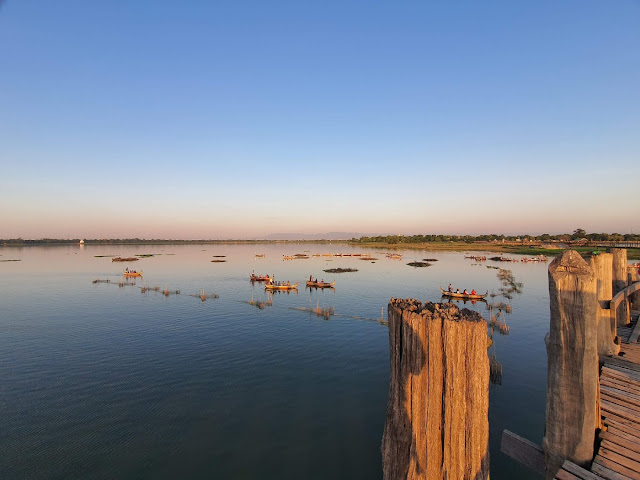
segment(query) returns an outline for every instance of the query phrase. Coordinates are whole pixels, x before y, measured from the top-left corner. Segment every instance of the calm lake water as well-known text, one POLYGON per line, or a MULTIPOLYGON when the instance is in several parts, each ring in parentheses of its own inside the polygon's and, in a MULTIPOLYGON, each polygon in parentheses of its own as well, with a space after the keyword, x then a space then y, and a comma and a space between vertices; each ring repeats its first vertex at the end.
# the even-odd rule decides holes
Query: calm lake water
MULTIPOLYGON (((381 442, 387 402, 389 374, 388 329, 377 321, 392 296, 440 302, 439 285, 498 292, 501 285, 492 266, 510 268, 525 290, 512 300, 513 311, 507 318, 510 335, 494 334, 493 350, 503 367, 502 384, 490 388, 491 478, 536 478, 499 452, 500 434, 505 427, 539 444, 543 437, 546 383, 545 334, 548 330, 549 307, 546 264, 475 262, 458 253, 404 251, 404 260, 391 260, 378 250, 316 244, 312 245, 88 246, 0 248, 0 260, 21 259, 0 265, 0 479, 103 478, 264 478, 381 479, 381 442), (316 291, 301 287, 298 294, 276 293, 272 305, 261 310, 245 302, 268 300, 263 285, 247 280, 252 270, 259 274, 276 274, 276 279, 302 282, 311 275, 337 282, 335 290, 316 291), (283 254, 369 253, 378 258, 374 263, 351 257, 318 257, 283 262, 283 254), (126 266, 145 272, 132 286, 118 287, 126 266), (130 255, 157 254, 131 263, 116 263, 96 255, 130 255), (296 308, 332 306, 337 314, 328 320, 296 308), (439 259, 427 268, 413 268, 405 264, 428 257, 439 259), (182 292, 167 297, 157 292, 140 293, 145 286, 182 292), (323 268, 359 268, 358 273, 324 274, 323 268), (203 289, 220 297, 203 302, 196 297, 203 289), (212 263, 213 255, 226 255, 226 263, 212 263), (110 279, 113 283, 91 283, 95 279, 110 279)), ((487 316, 485 304, 466 305, 487 316)))

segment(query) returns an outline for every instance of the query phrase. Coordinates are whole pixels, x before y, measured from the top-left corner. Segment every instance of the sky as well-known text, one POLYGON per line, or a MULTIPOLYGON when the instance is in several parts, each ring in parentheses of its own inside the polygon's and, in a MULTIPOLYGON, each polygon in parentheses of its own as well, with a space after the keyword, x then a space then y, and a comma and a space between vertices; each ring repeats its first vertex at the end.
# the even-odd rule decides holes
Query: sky
POLYGON ((640 4, 637 0, 471 1, 271 1, 59 0, 6 0, 0 4, 0 238, 161 238, 200 239, 261 238, 276 233, 362 232, 415 234, 560 233, 582 228, 589 232, 640 233, 640 4))

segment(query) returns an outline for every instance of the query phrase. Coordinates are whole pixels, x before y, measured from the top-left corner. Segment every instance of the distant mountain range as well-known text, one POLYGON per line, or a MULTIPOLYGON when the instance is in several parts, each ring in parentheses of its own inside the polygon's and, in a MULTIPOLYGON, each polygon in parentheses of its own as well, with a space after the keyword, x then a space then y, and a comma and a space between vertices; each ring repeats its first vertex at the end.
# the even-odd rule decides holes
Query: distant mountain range
POLYGON ((359 238, 363 236, 370 236, 370 234, 365 234, 358 232, 329 232, 327 233, 312 234, 294 233, 274 233, 269 235, 264 238, 266 240, 348 240, 352 238, 359 238))

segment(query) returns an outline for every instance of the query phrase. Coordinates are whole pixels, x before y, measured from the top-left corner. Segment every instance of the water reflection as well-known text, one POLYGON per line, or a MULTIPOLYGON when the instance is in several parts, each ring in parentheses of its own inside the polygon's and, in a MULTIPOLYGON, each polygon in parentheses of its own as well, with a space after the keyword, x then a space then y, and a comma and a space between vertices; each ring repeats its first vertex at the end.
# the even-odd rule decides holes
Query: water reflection
MULTIPOLYGON (((171 465, 188 465, 193 478, 215 470, 220 478, 313 478, 381 478, 380 444, 388 394, 389 356, 386 310, 390 297, 440 301, 439 284, 472 284, 480 291, 500 289, 493 269, 472 267, 460 252, 400 252, 407 256, 438 258, 429 268, 413 268, 380 253, 375 264, 333 254, 367 252, 347 245, 305 245, 311 255, 302 261, 282 261, 282 256, 296 254, 297 246, 261 245, 256 258, 256 245, 174 246, 84 246, 2 248, 2 259, 16 258, 22 261, 0 263, 0 290, 3 294, 0 336, 3 358, 11 359, 11 368, 0 368, 5 394, 0 425, 0 449, 13 461, 0 466, 1 478, 48 476, 123 477, 152 478, 178 472, 171 465), (335 274, 336 288, 328 290, 308 288, 303 296, 285 290, 268 295, 260 282, 247 282, 252 270, 295 282, 326 275, 324 269, 357 267, 357 272, 335 274), (144 279, 122 279, 123 264, 111 261, 113 257, 136 258, 135 268, 144 271, 144 279), (308 310, 332 308, 329 320, 308 310), (211 263, 212 255, 225 255, 226 263, 211 263), (79 444, 91 445, 90 451, 75 448, 79 444)), ((546 378, 544 335, 548 328, 548 302, 545 265, 515 262, 509 266, 526 287, 522 294, 501 300, 513 310, 495 317, 510 324, 509 337, 495 333, 493 348, 504 367, 501 386, 492 387, 490 408, 492 451, 498 452, 501 429, 506 427, 531 440, 543 438, 546 378)), ((527 472, 516 469, 498 453, 492 457, 492 478, 526 478, 527 472)), ((462 301, 463 306, 487 314, 485 302, 462 301)))

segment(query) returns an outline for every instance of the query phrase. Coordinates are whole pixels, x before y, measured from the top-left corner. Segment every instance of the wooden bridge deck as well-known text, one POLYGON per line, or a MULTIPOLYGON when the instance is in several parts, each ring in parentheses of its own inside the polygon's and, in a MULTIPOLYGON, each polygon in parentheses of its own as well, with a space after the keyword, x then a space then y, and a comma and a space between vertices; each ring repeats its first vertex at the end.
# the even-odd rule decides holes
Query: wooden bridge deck
POLYGON ((638 312, 632 312, 632 324, 627 327, 619 327, 617 332, 621 342, 620 356, 601 358, 600 389, 600 401, 601 415, 604 427, 599 435, 596 454, 589 472, 567 461, 556 475, 555 479, 564 480, 582 479, 587 480, 607 479, 614 480, 640 480, 640 342, 640 323, 638 319, 638 312))

